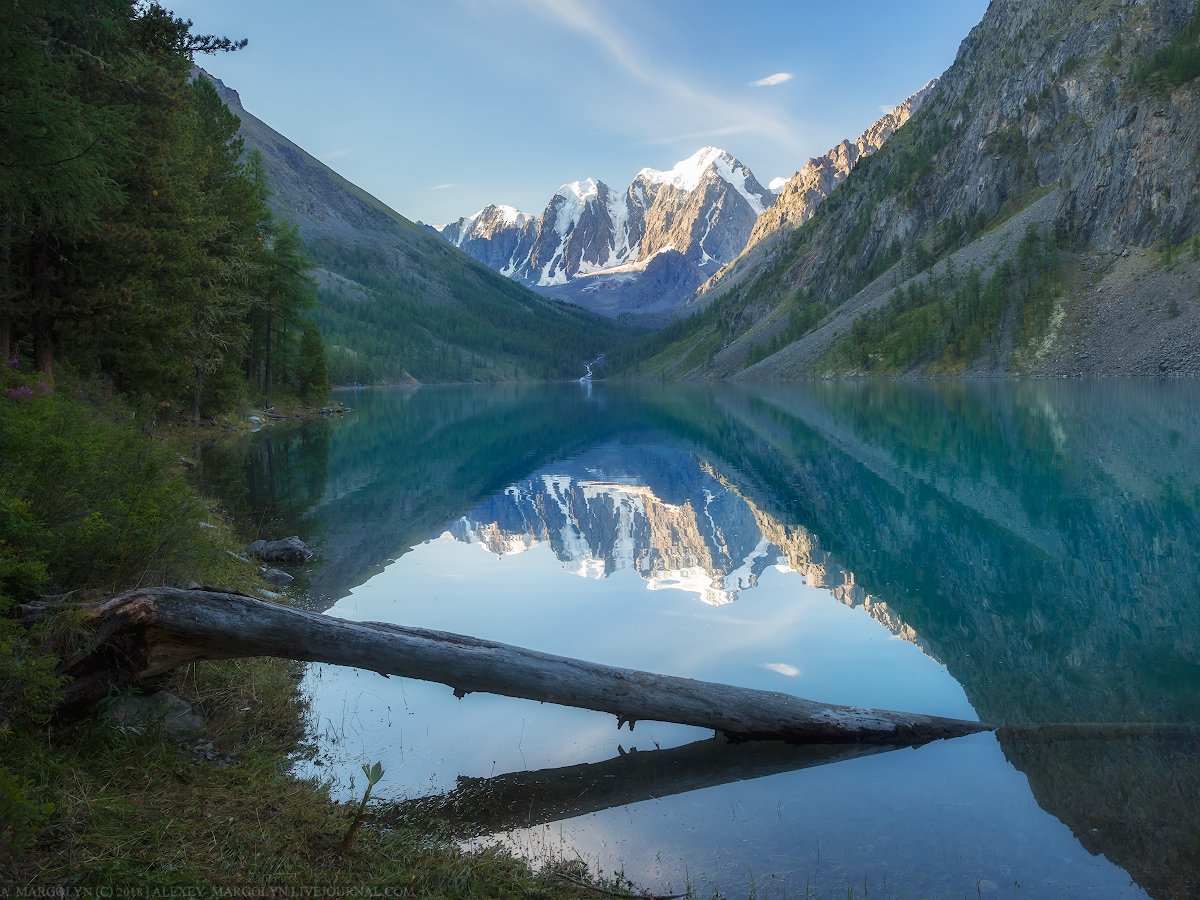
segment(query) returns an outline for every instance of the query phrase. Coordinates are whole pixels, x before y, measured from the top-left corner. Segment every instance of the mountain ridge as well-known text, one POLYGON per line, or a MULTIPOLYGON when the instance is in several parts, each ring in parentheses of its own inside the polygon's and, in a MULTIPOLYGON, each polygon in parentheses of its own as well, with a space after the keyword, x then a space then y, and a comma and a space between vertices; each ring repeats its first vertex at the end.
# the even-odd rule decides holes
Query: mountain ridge
POLYGON ((424 226, 495 270, 549 296, 555 296, 607 315, 670 312, 717 267, 738 255, 759 216, 776 201, 775 193, 761 185, 747 167, 723 150, 712 146, 703 148, 668 170, 642 169, 622 194, 594 178, 565 184, 557 190, 539 217, 504 206, 492 205, 440 228, 424 226))
POLYGON ((1200 82, 1170 61, 1196 57, 1200 18, 1196 0, 1148 0, 1136 4, 1109 0, 994 0, 920 109, 875 153, 860 162, 808 220, 738 274, 705 292, 694 317, 613 360, 613 370, 648 376, 725 378, 756 366, 755 377, 936 374, 1163 374, 1200 372, 1200 347, 1190 336, 1200 324, 1194 290, 1200 247, 1200 194, 1196 148, 1200 143, 1200 82), (879 305, 864 304, 839 344, 797 369, 786 351, 867 291, 901 285, 987 235, 1057 188, 1055 209, 1030 224, 1034 230, 974 288, 962 270, 912 284, 914 291, 879 305), (1099 285, 1103 304, 1084 286, 1099 285))
POLYGON ((318 305, 311 313, 327 339, 332 377, 341 382, 485 381, 582 376, 585 364, 624 336, 615 326, 580 309, 534 293, 457 250, 346 179, 244 109, 239 93, 199 68, 194 73, 208 78, 242 123, 240 133, 248 151, 258 150, 272 195, 269 202, 275 212, 297 224, 307 251, 315 258, 318 305))

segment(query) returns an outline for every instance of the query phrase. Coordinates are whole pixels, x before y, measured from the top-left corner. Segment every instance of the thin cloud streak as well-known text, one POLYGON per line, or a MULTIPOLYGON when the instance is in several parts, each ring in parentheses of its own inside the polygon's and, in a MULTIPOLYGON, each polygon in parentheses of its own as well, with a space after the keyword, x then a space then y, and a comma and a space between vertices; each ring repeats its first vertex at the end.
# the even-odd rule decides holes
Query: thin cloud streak
POLYGON ((790 73, 780 72, 752 82, 751 81, 749 86, 754 87, 774 86, 791 80, 794 76, 790 73))
POLYGON ((454 183, 448 183, 429 187, 429 190, 438 191, 447 189, 455 187, 457 185, 454 183))
POLYGON ((526 6, 549 16, 598 45, 629 76, 654 90, 674 106, 688 108, 694 116, 743 123, 735 127, 771 138, 784 146, 799 147, 804 143, 793 129, 780 121, 778 115, 746 107, 745 101, 725 97, 695 88, 673 73, 660 71, 633 39, 617 24, 605 18, 586 0, 521 0, 526 6))
POLYGON ((349 155, 352 151, 348 149, 340 149, 342 150, 337 150, 324 154, 320 159, 327 160, 334 160, 349 155))
POLYGON ((660 138, 640 142, 634 146, 658 146, 671 144, 687 140, 705 139, 743 133, 752 130, 750 125, 734 125, 716 129, 689 133, 660 138))

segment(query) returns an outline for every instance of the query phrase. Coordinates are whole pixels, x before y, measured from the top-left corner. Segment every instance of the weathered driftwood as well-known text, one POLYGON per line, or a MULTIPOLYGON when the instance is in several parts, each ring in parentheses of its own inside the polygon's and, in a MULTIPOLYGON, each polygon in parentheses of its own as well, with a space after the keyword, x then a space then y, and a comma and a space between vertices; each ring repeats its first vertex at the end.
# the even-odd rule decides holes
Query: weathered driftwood
MULTIPOLYGON (((85 703, 110 683, 142 683, 193 661, 268 656, 341 665, 450 685, 459 697, 471 692, 485 692, 611 713, 632 730, 637 719, 707 727, 735 739, 773 739, 799 743, 917 743, 989 730, 989 726, 974 722, 813 702, 788 695, 607 666, 460 635, 381 623, 347 621, 212 588, 193 590, 155 588, 134 591, 83 607, 97 627, 92 644, 68 661, 67 670, 76 679, 70 701, 85 703)), ((24 616, 35 619, 53 611, 53 604, 24 606, 24 616)))

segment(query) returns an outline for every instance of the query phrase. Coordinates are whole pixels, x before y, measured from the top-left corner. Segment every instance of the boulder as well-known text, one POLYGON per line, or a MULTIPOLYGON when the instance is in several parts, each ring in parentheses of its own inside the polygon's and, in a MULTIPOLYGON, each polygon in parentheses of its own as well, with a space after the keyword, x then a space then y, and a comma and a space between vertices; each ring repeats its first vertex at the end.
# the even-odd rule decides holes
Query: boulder
POLYGON ((303 565, 313 554, 297 536, 292 536, 284 539, 270 542, 256 541, 247 548, 247 553, 269 564, 291 567, 303 565))
POLYGON ((277 587, 281 587, 290 583, 295 579, 291 575, 278 569, 272 568, 263 568, 259 573, 262 578, 269 583, 277 587))

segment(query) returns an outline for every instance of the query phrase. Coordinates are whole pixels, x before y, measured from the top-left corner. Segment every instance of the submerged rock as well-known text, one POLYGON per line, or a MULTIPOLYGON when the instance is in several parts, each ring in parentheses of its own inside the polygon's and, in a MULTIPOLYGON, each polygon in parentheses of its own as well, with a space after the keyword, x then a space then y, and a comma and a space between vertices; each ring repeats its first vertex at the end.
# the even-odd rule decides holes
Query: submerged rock
POLYGON ((285 586, 294 580, 293 576, 278 569, 272 568, 262 568, 259 573, 262 578, 270 584, 279 587, 285 586))
POLYGON ((164 733, 174 741, 204 728, 204 720, 191 705, 171 693, 162 692, 148 695, 133 695, 120 699, 111 710, 109 715, 115 724, 124 728, 143 729, 160 724, 164 733))

